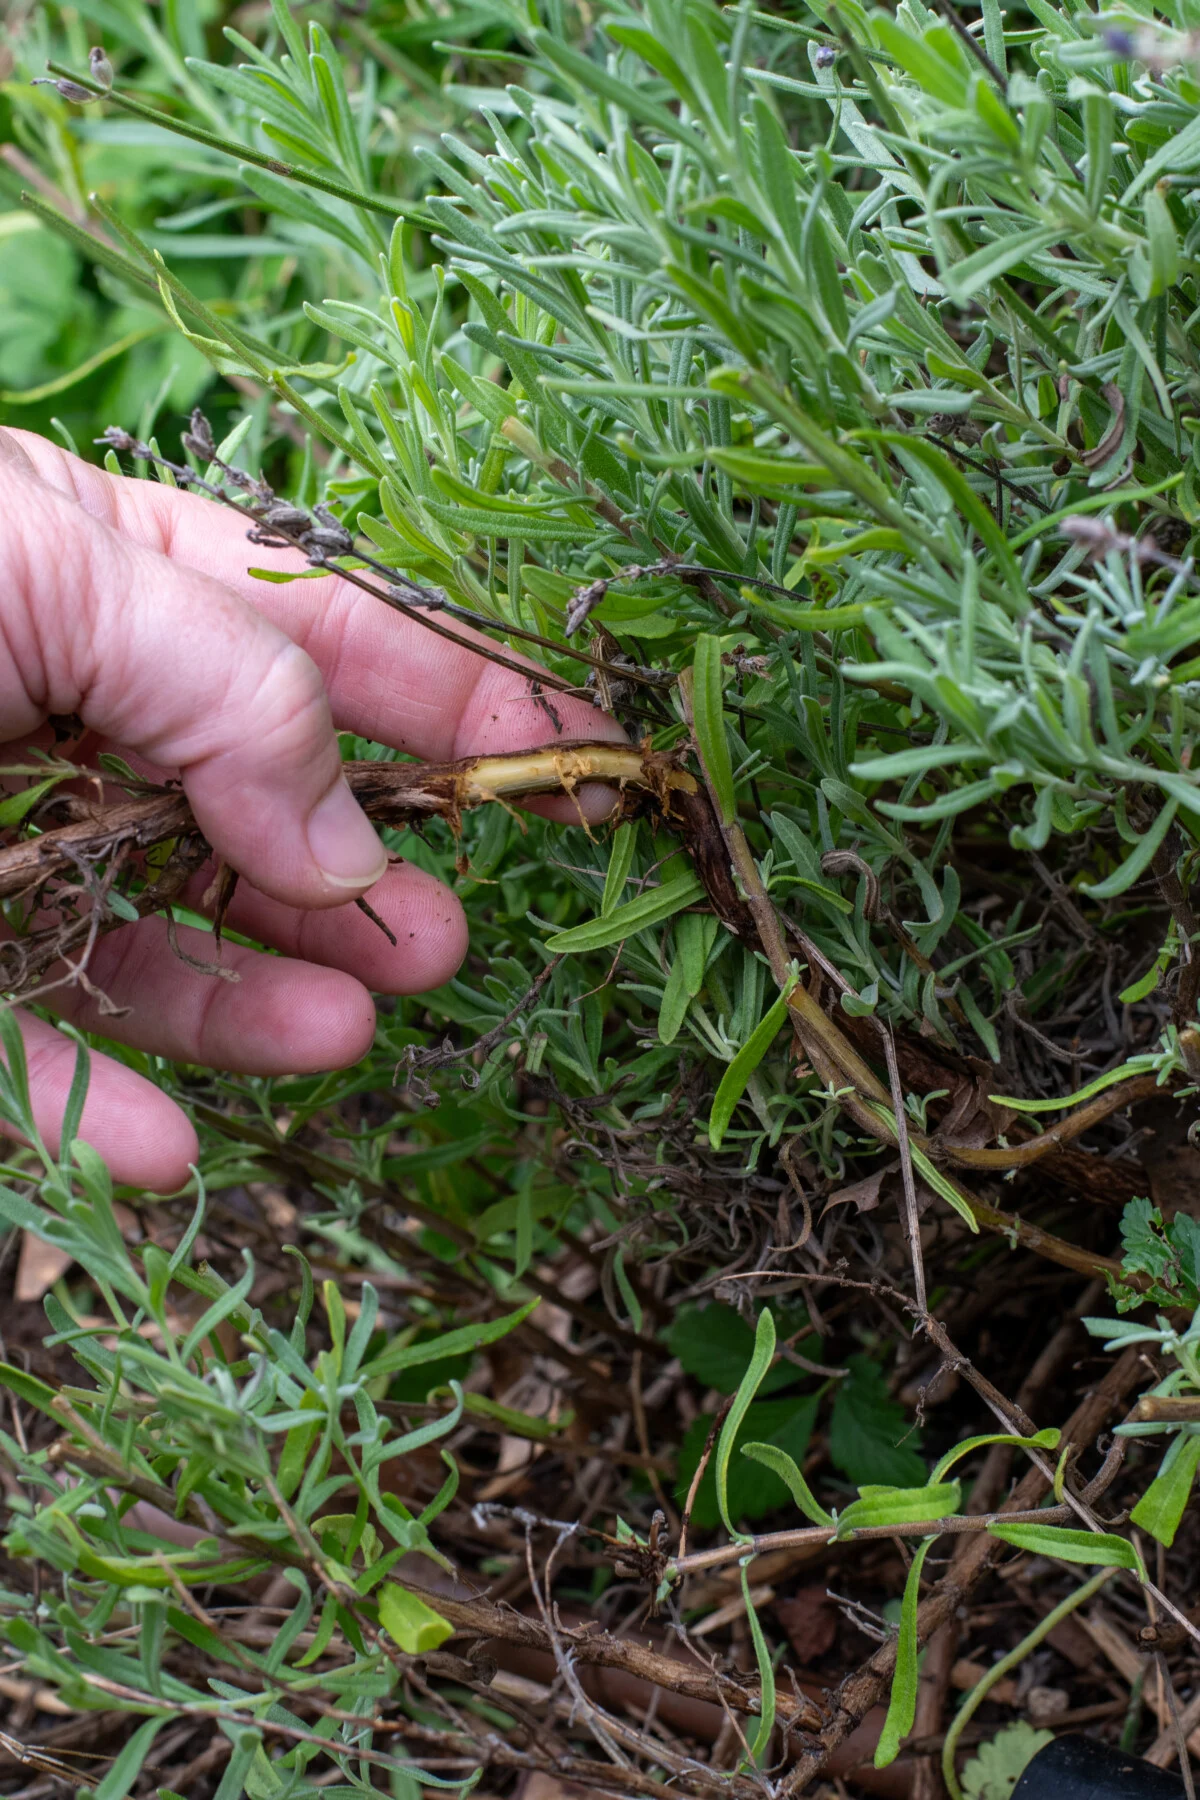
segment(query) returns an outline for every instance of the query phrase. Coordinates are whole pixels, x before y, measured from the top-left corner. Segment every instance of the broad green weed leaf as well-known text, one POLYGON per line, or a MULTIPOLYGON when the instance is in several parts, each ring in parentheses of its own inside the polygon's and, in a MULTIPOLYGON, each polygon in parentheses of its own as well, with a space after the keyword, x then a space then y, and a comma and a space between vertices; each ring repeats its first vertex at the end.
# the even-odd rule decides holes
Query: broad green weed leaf
POLYGON ((962 1770, 961 1778, 964 1800, 1009 1800, 1017 1781, 1035 1755, 1054 1740, 1054 1733, 1044 1729, 1036 1729, 1022 1719, 1005 1726, 991 1739, 979 1745, 975 1755, 967 1761, 962 1770))
POLYGON ((1119 1567, 1140 1573, 1140 1564, 1134 1547, 1124 1539, 1110 1533, 1094 1533, 1086 1530, 1033 1523, 997 1523, 988 1527, 992 1536, 1032 1554, 1056 1558, 1067 1562, 1119 1567))
MULTIPOLYGON (((734 1307, 713 1301, 703 1306, 692 1304, 680 1308, 664 1337, 668 1347, 687 1373, 696 1377, 703 1387, 710 1387, 725 1395, 736 1392, 754 1357, 756 1333, 734 1307)), ((766 1371, 757 1390, 761 1397, 804 1380, 803 1372, 783 1359, 766 1371)), ((789 1336, 803 1323, 806 1315, 778 1311, 789 1336)))
POLYGON ((885 1483, 899 1487, 913 1487, 926 1485, 926 1467, 913 1448, 920 1435, 911 1429, 902 1409, 891 1399, 881 1369, 867 1356, 849 1358, 850 1375, 836 1389, 831 1416, 829 1444, 832 1461, 856 1485, 885 1483))

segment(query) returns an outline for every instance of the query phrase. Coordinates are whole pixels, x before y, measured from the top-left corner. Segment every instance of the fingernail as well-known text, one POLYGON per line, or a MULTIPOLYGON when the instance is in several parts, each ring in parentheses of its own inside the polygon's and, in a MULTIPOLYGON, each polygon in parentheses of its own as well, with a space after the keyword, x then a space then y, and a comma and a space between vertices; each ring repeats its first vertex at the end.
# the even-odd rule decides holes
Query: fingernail
POLYGON ((310 850, 328 881, 338 887, 364 889, 380 879, 387 867, 387 852, 343 777, 315 807, 309 817, 307 831, 310 850))

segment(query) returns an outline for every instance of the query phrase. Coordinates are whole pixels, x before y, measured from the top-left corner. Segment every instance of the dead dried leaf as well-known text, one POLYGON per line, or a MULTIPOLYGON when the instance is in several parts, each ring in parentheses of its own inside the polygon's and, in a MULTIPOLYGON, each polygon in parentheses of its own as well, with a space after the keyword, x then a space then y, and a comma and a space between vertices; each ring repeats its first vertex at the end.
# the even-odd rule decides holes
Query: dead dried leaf
POLYGON ((547 1772, 531 1770, 522 1777, 515 1791, 514 1800, 608 1800, 600 1790, 569 1782, 547 1772))
POLYGON ((22 1237, 13 1296, 18 1304, 38 1303, 71 1266, 73 1260, 70 1255, 25 1230, 22 1237))
POLYGON ((838 1190, 831 1194, 824 1210, 826 1212, 837 1206, 852 1204, 859 1213, 871 1212, 879 1205, 883 1181, 898 1165, 894 1162, 859 1181, 838 1190))
POLYGON ((824 1583, 804 1586, 787 1599, 776 1601, 774 1609, 777 1620, 785 1631, 798 1657, 806 1664, 825 1654, 833 1645, 837 1636, 838 1617, 835 1605, 829 1598, 824 1583))
POLYGON ((1102 395, 1112 408, 1114 416, 1112 423, 1098 444, 1088 451, 1082 453, 1079 460, 1088 470, 1100 467, 1114 454, 1120 443, 1124 430, 1126 408, 1124 395, 1115 383, 1106 383, 1101 389, 1102 395))

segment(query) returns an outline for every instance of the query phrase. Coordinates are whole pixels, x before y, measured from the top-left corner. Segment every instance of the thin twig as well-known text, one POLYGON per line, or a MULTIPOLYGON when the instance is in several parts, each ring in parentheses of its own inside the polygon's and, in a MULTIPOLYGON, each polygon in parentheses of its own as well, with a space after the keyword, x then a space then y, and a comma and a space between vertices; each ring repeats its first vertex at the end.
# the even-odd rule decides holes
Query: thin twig
POLYGON ((919 1209, 909 1141, 904 1095, 892 1031, 884 1022, 878 1022, 890 1083, 904 1194, 906 1231, 908 1236, 914 1285, 914 1297, 919 1320, 923 1321, 928 1313, 926 1281, 920 1234, 919 1209))
POLYGON ((406 1049, 401 1064, 410 1080, 415 1072, 445 1069, 464 1059, 486 1061, 492 1050, 504 1040, 511 1025, 535 1003, 563 960, 560 955, 552 957, 512 1008, 495 1026, 468 1045, 456 1049, 447 1042, 439 1048, 422 1050, 412 1045, 406 1049))
POLYGON ((1007 92, 1007 81, 1005 77, 962 20, 951 0, 935 0, 939 10, 963 43, 1003 94, 1007 92))
POLYGON ((707 1569, 718 1567, 746 1556, 778 1551, 822 1547, 842 1542, 910 1537, 957 1536, 985 1533, 996 1523, 1063 1523, 1071 1517, 1069 1507, 1065 1505, 1015 1513, 1005 1511, 979 1515, 954 1514, 910 1524, 852 1527, 839 1537, 836 1529, 823 1526, 802 1527, 762 1534, 675 1557, 669 1567, 680 1578, 707 1569))

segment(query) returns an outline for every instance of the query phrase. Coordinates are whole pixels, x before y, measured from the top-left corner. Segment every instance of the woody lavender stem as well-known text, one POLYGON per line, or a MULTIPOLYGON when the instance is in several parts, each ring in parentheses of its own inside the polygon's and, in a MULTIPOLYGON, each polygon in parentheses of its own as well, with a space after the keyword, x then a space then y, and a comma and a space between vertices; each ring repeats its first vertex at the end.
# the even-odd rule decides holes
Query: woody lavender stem
MULTIPOLYGON (((744 831, 737 819, 725 822, 714 800, 712 809, 738 889, 780 992, 785 992, 795 1038, 812 1069, 856 1125, 876 1140, 896 1147, 900 1140, 891 1112, 893 1096, 801 982, 792 985, 792 966, 779 917, 765 887, 744 831)), ((1103 1272, 1120 1273, 1117 1262, 1080 1249, 978 1199, 956 1181, 955 1190, 978 1224, 1016 1239, 1048 1259, 1087 1275, 1103 1272)), ((693 725, 691 672, 682 671, 677 689, 689 729, 693 725)), ((930 1146, 920 1133, 908 1131, 908 1140, 928 1155, 930 1146)), ((712 799, 712 787, 699 744, 692 743, 712 799)))
MULTIPOLYGON (((454 826, 463 810, 482 804, 556 792, 574 793, 585 780, 642 791, 657 801, 667 821, 682 830, 718 916, 741 913, 741 933, 757 937, 781 992, 791 983, 792 967, 782 926, 739 822, 723 822, 698 783, 671 754, 608 742, 560 741, 550 748, 441 764, 350 763, 345 766, 347 780, 367 814, 383 824, 402 825, 420 817, 443 816, 454 826)), ((143 851, 176 838, 180 845, 157 881, 128 898, 142 916, 181 898, 183 886, 205 860, 208 851, 181 790, 163 788, 90 810, 86 818, 0 848, 0 899, 35 894, 44 882, 125 851, 143 851)), ((804 986, 796 983, 787 995, 791 1021, 802 1052, 822 1083, 859 1127, 879 1142, 897 1144, 892 1094, 804 986)), ((87 917, 12 941, 0 966, 10 998, 23 997, 52 965, 81 944, 91 926, 87 917)), ((1117 1272, 1117 1263, 1067 1243, 980 1200, 956 1184, 957 1191, 979 1224, 1009 1236, 1046 1258, 1082 1273, 1117 1272)), ((678 686, 686 715, 691 722, 690 672, 685 671, 678 686)), ((103 922, 105 931, 123 923, 114 913, 103 922)), ((911 1142, 927 1152, 926 1140, 912 1131, 911 1142)))

